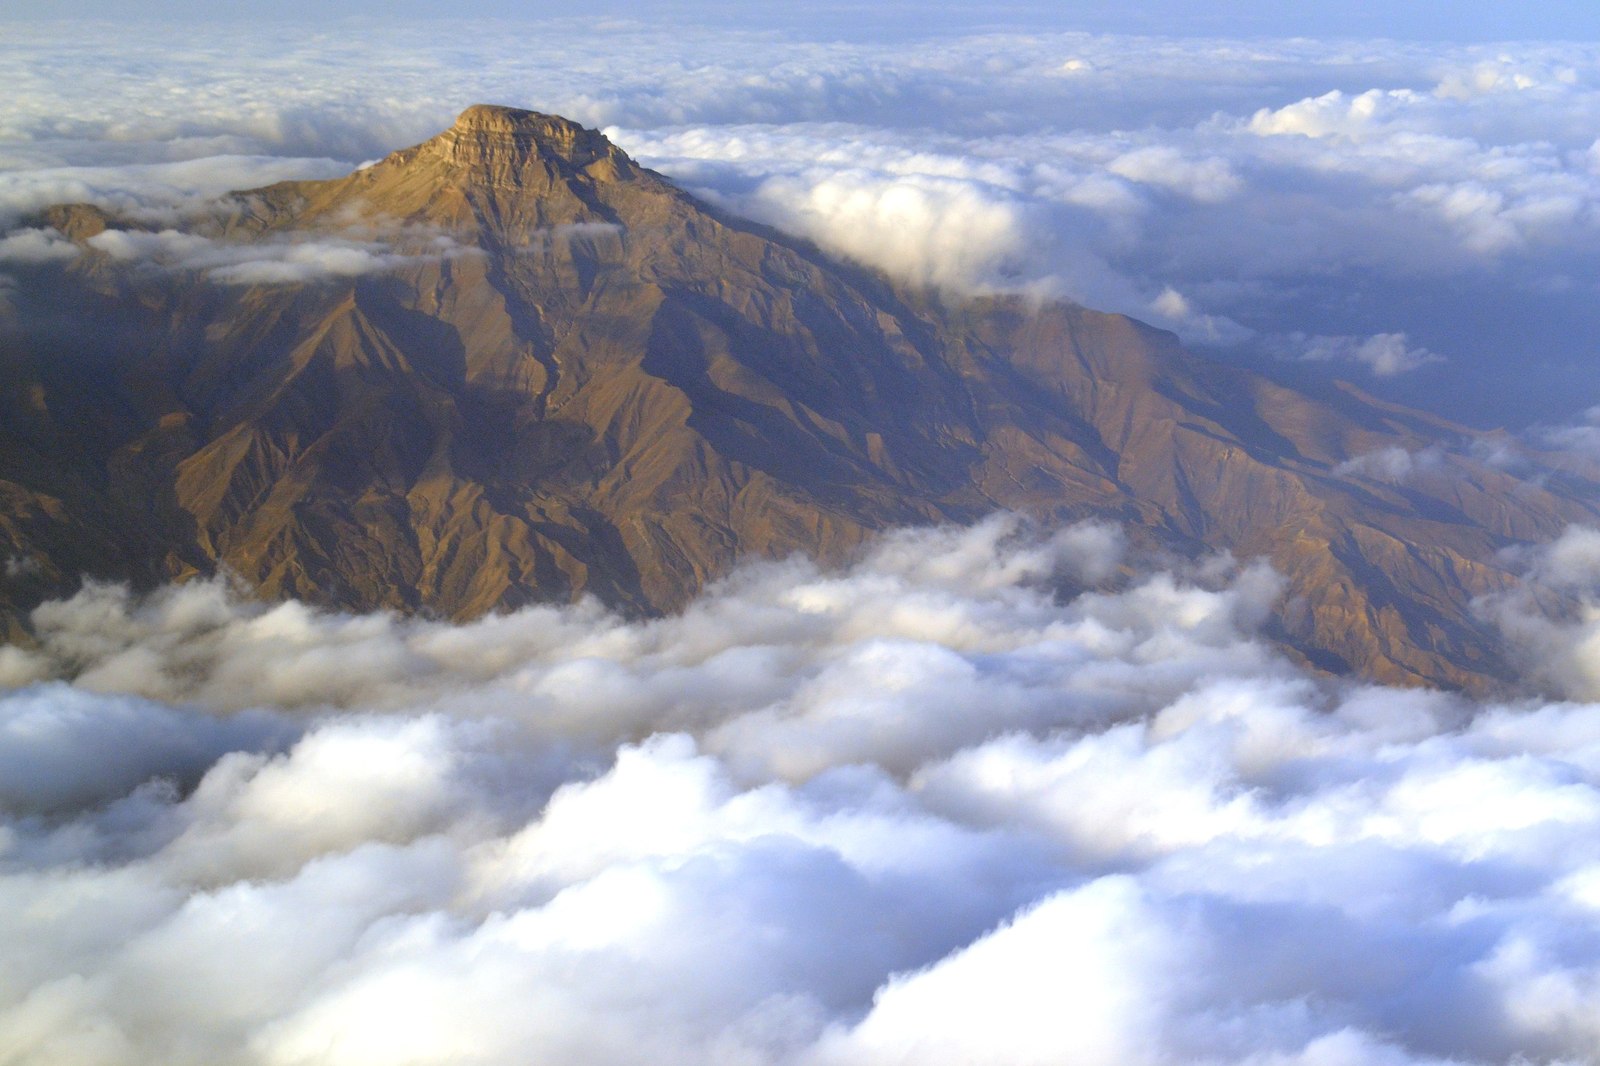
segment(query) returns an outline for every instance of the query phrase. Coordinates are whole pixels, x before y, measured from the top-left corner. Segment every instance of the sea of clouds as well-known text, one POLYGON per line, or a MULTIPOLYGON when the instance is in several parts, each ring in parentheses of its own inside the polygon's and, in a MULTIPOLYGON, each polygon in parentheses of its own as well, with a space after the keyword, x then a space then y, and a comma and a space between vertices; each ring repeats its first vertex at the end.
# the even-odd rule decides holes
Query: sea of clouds
MULTIPOLYGON (((256 603, 214 580, 138 596, 100 584, 34 614, 35 645, 0 647, 0 1061, 35 1066, 422 1063, 998 1064, 1331 1066, 1600 1062, 1600 532, 1578 529, 1517 559, 1528 584, 1477 608, 1520 654, 1525 685, 1495 702, 1312 675, 1261 637, 1282 585, 1265 566, 1225 557, 1182 564, 1136 556, 1113 526, 1040 530, 1003 515, 972 528, 893 533, 839 572, 796 560, 745 567, 673 618, 631 621, 592 603, 527 609, 465 625, 256 603)), ((1063 295, 1167 324, 1221 354, 1315 381, 1330 374, 1479 420, 1528 426, 1541 444, 1600 455, 1592 358, 1600 194, 1600 67, 1594 47, 1100 37, 1040 26, 841 43, 773 31, 576 20, 208 30, 12 23, 0 42, 0 274, 76 254, 28 216, 51 203, 84 199, 142 219, 149 233, 103 238, 108 254, 240 285, 352 276, 455 247, 358 231, 238 249, 186 227, 211 196, 289 178, 326 178, 440 131, 466 104, 485 100, 554 111, 603 128, 629 151, 709 198, 921 285, 1063 295)), ((1349 472, 1400 480, 1437 459, 1428 451, 1363 456, 1349 472)), ((26 580, 27 560, 8 559, 0 580, 26 580)))
POLYGON ((867 40, 808 39, 795 31, 607 19, 212 27, 208 32, 95 24, 12 23, 0 43, 0 74, 12 89, 0 103, 0 225, 62 200, 89 200, 160 223, 225 190, 294 177, 328 177, 438 132, 469 102, 493 101, 557 112, 604 129, 627 150, 711 199, 911 281, 957 292, 997 289, 1060 295, 1152 320, 1228 357, 1312 380, 1349 376, 1384 395, 1489 426, 1563 422, 1600 401, 1589 370, 1599 329, 1600 55, 1593 44, 1438 45, 1414 42, 1122 37, 1066 32, 1034 12, 1033 23, 977 32, 877 33, 867 40))
POLYGON ((851 567, 825 572, 802 560, 746 566, 676 617, 632 622, 591 603, 533 608, 463 626, 254 603, 215 580, 139 596, 103 585, 38 610, 38 646, 1 651, 0 776, 0 1044, 9 1063, 75 1066, 557 1062, 784 1064, 1349 1064, 1596 1062, 1600 1020, 1600 703, 1600 532, 1577 530, 1523 561, 1542 589, 1568 594, 1574 609, 1559 621, 1526 598, 1485 605, 1526 648, 1548 695, 1489 702, 1311 676, 1256 634, 1281 589, 1270 569, 1221 557, 1165 569, 1132 555, 1114 526, 1042 530, 1000 515, 975 527, 890 533, 851 567))

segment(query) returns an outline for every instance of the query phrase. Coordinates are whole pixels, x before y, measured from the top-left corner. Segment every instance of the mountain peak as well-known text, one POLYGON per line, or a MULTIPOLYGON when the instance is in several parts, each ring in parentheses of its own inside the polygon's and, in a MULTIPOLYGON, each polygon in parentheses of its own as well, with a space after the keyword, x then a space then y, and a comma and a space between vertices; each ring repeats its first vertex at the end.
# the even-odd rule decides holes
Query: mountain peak
POLYGON ((604 142, 603 136, 563 117, 504 105, 486 104, 474 104, 462 111, 450 129, 458 133, 490 133, 511 136, 541 137, 556 140, 574 140, 586 133, 604 142))
POLYGON ((463 111, 452 126, 429 144, 451 164, 489 172, 490 177, 514 175, 536 164, 569 172, 584 171, 596 179, 617 179, 633 174, 637 165, 599 132, 558 116, 501 105, 476 104, 463 111))

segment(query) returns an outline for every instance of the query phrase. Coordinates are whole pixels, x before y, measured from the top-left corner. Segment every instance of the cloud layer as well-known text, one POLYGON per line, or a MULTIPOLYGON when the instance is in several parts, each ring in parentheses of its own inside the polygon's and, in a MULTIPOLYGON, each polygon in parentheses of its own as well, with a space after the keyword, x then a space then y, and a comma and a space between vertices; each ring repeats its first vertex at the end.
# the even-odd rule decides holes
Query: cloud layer
MULTIPOLYGON (((104 586, 41 610, 37 650, 10 649, 0 668, 20 688, 0 697, 0 942, 0 1041, 17 1063, 639 1062, 788 1063, 1478 1063, 1591 1061, 1600 1013, 1600 706, 1568 702, 1474 705, 1443 694, 1362 687, 1305 676, 1252 636, 1279 590, 1270 572, 1221 558, 1178 573, 1142 568, 1110 527, 1080 525, 1049 536, 1003 516, 970 529, 894 533, 851 569, 827 574, 799 561, 746 568, 675 618, 630 622, 589 605, 530 609, 464 627, 244 603, 215 582, 169 589, 143 600, 104 586)), ((1528 564, 1552 588, 1592 579, 1595 533, 1579 531, 1528 564)))
POLYGON ((156 27, 13 25, 0 49, 0 70, 14 90, 0 105, 0 219, 16 220, 50 202, 88 199, 162 220, 208 194, 294 177, 322 177, 438 132, 466 102, 491 100, 555 111, 607 129, 633 154, 723 203, 915 282, 961 292, 995 287, 1059 294, 1155 320, 1235 358, 1273 366, 1287 346, 1328 339, 1355 356, 1306 364, 1297 374, 1354 376, 1387 395, 1473 421, 1526 424, 1564 419, 1600 401, 1586 369, 1600 324, 1592 289, 1600 198, 1600 87, 1592 44, 1508 46, 1106 37, 1070 32, 1037 11, 1018 9, 993 33, 806 40, 788 20, 725 29, 590 17, 523 23, 365 24, 325 37, 283 25, 256 29, 246 56, 217 30, 178 37, 156 27), (1398 359, 1367 351, 1368 339, 1404 337, 1398 359))
MULTIPOLYGON (((452 258, 468 251, 447 236, 397 232, 376 239, 332 232, 308 238, 232 242, 169 229, 155 232, 110 229, 87 239, 86 246, 116 261, 152 265, 162 269, 192 271, 215 283, 234 285, 262 285, 309 282, 375 273, 430 259, 452 258)), ((18 237, 44 233, 42 252, 54 253, 61 241, 50 242, 49 231, 23 230, 18 237)), ((0 261, 4 260, 6 248, 0 244, 0 261)))

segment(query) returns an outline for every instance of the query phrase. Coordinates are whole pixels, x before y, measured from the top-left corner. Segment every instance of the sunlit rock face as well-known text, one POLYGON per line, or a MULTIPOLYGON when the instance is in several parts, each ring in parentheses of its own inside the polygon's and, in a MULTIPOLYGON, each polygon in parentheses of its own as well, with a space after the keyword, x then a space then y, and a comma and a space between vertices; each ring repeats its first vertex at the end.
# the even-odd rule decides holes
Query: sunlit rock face
POLYGON ((153 583, 226 568, 267 597, 467 619, 529 602, 592 595, 634 612, 673 611, 741 558, 801 553, 838 563, 877 529, 1021 510, 1050 523, 1098 515, 1125 524, 1143 545, 1190 555, 1208 547, 1270 560, 1286 581, 1269 630, 1313 665, 1389 681, 1487 686, 1506 671, 1497 642, 1470 606, 1512 582, 1502 550, 1595 517, 1595 471, 1480 462, 1471 431, 1347 391, 1316 399, 1184 352, 1170 333, 1073 305, 912 290, 773 231, 714 211, 632 160, 598 133, 552 115, 475 105, 443 134, 334 181, 284 183, 231 195, 169 226, 64 206, 37 218, 39 260, 20 270, 0 320, 0 551, 16 572, 1 591, 12 627, 43 597, 70 592, 84 574, 153 583))

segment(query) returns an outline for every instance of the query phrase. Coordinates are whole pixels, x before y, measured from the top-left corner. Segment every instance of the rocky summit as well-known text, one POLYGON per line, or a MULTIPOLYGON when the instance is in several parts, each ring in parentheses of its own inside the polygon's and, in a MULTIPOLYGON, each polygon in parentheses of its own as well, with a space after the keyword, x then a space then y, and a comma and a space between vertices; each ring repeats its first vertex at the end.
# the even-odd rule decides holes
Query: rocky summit
POLYGON ((33 221, 70 239, 79 253, 22 269, 0 307, 0 611, 22 639, 30 607, 92 576, 152 584, 228 568, 267 596, 461 618, 588 593, 630 611, 673 611, 741 558, 802 552, 839 561, 876 530, 1018 509, 1051 523, 1100 516, 1167 550, 1267 557, 1288 580, 1275 634, 1310 663, 1383 681, 1485 687, 1507 672, 1494 634, 1473 616, 1472 601, 1513 581, 1503 550, 1596 518, 1594 474, 1570 469, 1522 479, 1471 455, 1488 437, 1345 390, 1314 397, 1185 352, 1173 336, 1119 315, 1008 298, 965 299, 907 289, 798 240, 711 208, 635 162, 599 133, 556 116, 477 105, 439 136, 335 181, 286 183, 230 195, 170 229, 66 204, 33 221))

